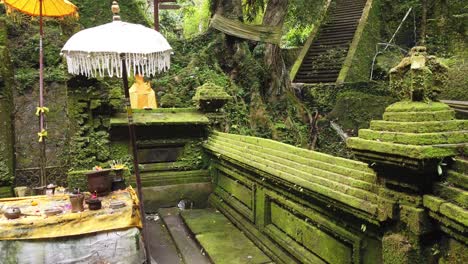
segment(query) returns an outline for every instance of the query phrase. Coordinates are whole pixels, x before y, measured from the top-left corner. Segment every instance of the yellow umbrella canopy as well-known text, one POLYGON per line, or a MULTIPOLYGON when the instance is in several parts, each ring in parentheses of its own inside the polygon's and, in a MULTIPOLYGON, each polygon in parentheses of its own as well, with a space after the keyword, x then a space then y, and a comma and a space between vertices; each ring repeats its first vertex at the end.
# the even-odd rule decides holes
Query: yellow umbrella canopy
POLYGON ((7 7, 32 16, 40 16, 41 14, 40 6, 42 2, 42 16, 47 17, 60 17, 69 16, 77 14, 77 7, 69 1, 65 0, 1 0, 7 7))

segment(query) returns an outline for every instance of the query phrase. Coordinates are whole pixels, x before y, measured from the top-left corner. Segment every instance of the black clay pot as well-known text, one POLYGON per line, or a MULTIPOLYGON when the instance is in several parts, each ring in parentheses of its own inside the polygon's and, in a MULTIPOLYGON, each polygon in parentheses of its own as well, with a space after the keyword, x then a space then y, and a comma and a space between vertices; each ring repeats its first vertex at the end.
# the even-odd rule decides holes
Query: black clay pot
POLYGON ((100 199, 95 199, 91 198, 86 201, 88 204, 89 211, 90 210, 100 210, 102 207, 102 203, 100 199))
POLYGON ((109 174, 111 170, 101 170, 97 171, 93 171, 88 173, 86 173, 88 181, 88 191, 91 193, 95 193, 99 196, 104 196, 108 195, 111 191, 113 177, 110 177, 109 174))

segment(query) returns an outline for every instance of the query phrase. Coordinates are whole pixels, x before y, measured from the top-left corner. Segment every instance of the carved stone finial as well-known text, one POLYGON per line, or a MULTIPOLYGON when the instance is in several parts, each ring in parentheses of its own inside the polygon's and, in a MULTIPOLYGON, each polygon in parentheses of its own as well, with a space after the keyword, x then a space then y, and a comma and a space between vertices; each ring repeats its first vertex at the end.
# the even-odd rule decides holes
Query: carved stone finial
POLYGON ((120 21, 121 19, 119 13, 120 13, 120 9, 119 5, 117 1, 113 1, 111 9, 112 9, 113 17, 113 21, 120 21))
POLYGON ((400 100, 423 101, 435 101, 438 95, 445 86, 446 84, 448 68, 443 64, 437 60, 436 56, 427 56, 426 47, 422 46, 417 46, 412 48, 407 57, 403 58, 399 64, 390 70, 390 81, 392 89, 400 100))

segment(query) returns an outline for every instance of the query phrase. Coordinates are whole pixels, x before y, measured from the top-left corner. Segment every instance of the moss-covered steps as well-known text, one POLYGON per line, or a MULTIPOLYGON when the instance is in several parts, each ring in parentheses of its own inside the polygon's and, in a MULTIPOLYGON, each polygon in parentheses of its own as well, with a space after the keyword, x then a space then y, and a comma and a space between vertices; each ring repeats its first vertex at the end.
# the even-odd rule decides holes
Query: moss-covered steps
POLYGON ((468 193, 467 189, 468 185, 468 160, 460 158, 456 158, 450 169, 448 171, 444 182, 435 183, 433 188, 434 192, 432 195, 425 195, 423 201, 424 206, 428 209, 430 216, 438 221, 441 225, 441 229, 445 232, 453 236, 458 237, 458 239, 468 243, 466 235, 468 231, 468 193))
POLYGON ((204 249, 213 263, 228 264, 250 263, 251 264, 262 264, 273 263, 270 258, 266 255, 222 214, 214 209, 196 209, 182 211, 181 215, 184 221, 197 240, 204 249))
MULTIPOLYGON (((448 105, 437 102, 417 102, 401 101, 387 107, 382 120, 376 120, 372 121, 369 129, 363 129, 359 130, 359 137, 355 137, 347 139, 347 146, 355 151, 358 156, 369 162, 374 161, 380 163, 384 163, 389 155, 403 157, 415 160, 438 159, 450 156, 456 156, 460 151, 460 149, 468 145, 468 120, 455 120, 455 113, 448 105)), ((396 162, 396 165, 403 165, 408 164, 405 162, 396 162)))

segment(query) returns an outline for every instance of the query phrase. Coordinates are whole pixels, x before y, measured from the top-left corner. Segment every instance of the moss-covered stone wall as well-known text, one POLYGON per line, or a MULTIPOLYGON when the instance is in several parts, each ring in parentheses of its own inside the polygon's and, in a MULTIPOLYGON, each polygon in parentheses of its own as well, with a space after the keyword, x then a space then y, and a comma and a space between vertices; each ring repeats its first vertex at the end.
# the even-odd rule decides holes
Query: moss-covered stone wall
MULTIPOLYGON (((7 29, 5 24, 5 20, 0 18, 0 186, 7 186, 12 185, 14 173, 14 143, 12 119, 13 107, 13 73, 11 68, 10 57, 7 45, 7 29)), ((4 188, 0 192, 0 196, 4 196, 8 194, 9 187, 4 188)))

